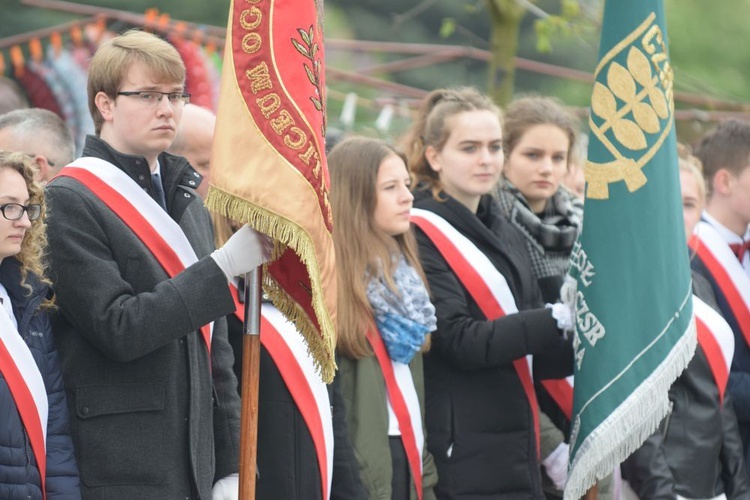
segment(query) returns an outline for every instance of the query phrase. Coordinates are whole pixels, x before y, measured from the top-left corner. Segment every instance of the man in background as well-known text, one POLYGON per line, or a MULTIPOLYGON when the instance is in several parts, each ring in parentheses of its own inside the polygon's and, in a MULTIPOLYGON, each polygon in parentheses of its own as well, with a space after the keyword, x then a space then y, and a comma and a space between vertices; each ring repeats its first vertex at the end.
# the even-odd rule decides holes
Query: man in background
POLYGON ((174 141, 167 151, 178 156, 185 157, 193 168, 204 178, 195 190, 205 201, 208 189, 210 177, 209 171, 214 128, 216 119, 213 112, 199 106, 189 104, 184 107, 182 120, 174 141))
POLYGON ((64 121, 56 114, 46 109, 34 108, 16 109, 0 116, 0 150, 4 150, 24 153, 33 157, 38 169, 36 180, 45 183, 52 179, 60 170, 75 158, 75 144, 71 133, 64 121))

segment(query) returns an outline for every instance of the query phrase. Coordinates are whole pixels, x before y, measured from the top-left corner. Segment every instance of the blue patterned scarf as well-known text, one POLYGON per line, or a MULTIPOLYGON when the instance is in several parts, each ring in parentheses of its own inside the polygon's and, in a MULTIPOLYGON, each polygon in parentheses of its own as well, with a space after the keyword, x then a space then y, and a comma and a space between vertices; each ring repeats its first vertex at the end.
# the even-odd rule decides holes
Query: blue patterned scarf
POLYGON ((382 276, 370 278, 367 288, 367 295, 374 313, 376 325, 392 360, 408 364, 424 343, 426 335, 436 329, 435 309, 429 298, 425 285, 415 269, 409 265, 403 255, 400 255, 393 279, 400 293, 396 293, 389 288, 382 276))

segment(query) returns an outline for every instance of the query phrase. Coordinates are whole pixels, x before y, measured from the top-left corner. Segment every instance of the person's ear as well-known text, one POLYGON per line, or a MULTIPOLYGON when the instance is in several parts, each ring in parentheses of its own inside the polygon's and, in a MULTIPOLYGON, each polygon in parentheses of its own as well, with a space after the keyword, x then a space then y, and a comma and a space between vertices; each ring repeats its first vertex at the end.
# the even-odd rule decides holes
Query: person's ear
POLYGON ((46 157, 38 154, 33 157, 37 167, 37 171, 35 175, 35 180, 42 183, 45 183, 49 181, 53 175, 52 173, 52 169, 46 157))
POLYGON ((105 121, 110 121, 112 118, 112 109, 114 106, 114 100, 110 98, 107 94, 100 90, 96 95, 94 101, 97 108, 105 121))
POLYGON ((442 168, 440 160, 440 155, 437 149, 432 146, 427 146, 425 150, 425 157, 431 169, 435 172, 441 172, 442 168))
POLYGON ((712 182, 713 188, 713 192, 725 196, 730 194, 734 178, 734 174, 730 171, 724 168, 717 170, 714 176, 712 182))

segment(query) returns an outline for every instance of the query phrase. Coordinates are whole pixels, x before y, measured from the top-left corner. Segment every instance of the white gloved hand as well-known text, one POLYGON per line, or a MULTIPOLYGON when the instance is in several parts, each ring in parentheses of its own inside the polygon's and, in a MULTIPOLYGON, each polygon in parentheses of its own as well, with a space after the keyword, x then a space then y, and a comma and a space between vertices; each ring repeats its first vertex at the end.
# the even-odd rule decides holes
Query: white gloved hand
POLYGON ((567 477, 569 446, 567 443, 561 443, 547 458, 542 461, 548 477, 552 480, 556 488, 562 491, 565 487, 567 481, 567 477))
POLYGON ((564 332, 572 332, 575 328, 575 314, 573 310, 565 304, 561 303, 556 303, 554 304, 546 304, 545 308, 551 309, 552 313, 552 317, 556 320, 558 328, 564 332))
POLYGON ((215 483, 212 490, 212 500, 238 500, 239 496, 239 475, 235 473, 223 478, 215 483))
POLYGON ((264 234, 258 232, 248 225, 244 225, 236 233, 231 236, 224 246, 214 251, 211 256, 224 273, 228 280, 249 272, 260 265, 270 260, 273 248, 273 240, 264 234))

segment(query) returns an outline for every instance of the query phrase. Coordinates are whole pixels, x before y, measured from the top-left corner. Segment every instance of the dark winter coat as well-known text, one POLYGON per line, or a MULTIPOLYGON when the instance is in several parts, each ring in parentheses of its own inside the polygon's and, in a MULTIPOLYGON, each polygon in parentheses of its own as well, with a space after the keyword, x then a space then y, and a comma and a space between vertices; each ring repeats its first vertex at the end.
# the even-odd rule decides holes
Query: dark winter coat
MULTIPOLYGON (((750 346, 745 338, 739 325, 733 314, 729 299, 724 293, 710 270, 700 257, 697 256, 691 260, 691 268, 709 281, 711 286, 719 309, 733 330, 735 338, 735 349, 729 376, 728 391, 731 395, 738 423, 741 438, 745 452, 744 459, 747 473, 750 478, 750 346)), ((723 240, 721 244, 727 244, 723 240)))
MULTIPOLYGON (((224 274, 209 254, 214 248, 211 222, 202 201, 192 189, 201 179, 184 158, 162 153, 159 160, 169 215, 180 225, 199 260, 171 280, 144 243, 98 198, 73 178, 59 177, 48 186, 48 231, 52 277, 60 309, 54 323, 72 418, 72 432, 80 467, 83 496, 88 499, 210 499, 213 482, 238 471, 239 443, 239 402, 224 317, 235 309, 224 274), (199 327, 215 320, 210 361, 199 327)), ((119 167, 154 197, 149 167, 144 157, 120 154, 100 139, 89 136, 83 155, 98 157, 119 167)))
POLYGON ((417 190, 414 206, 436 213, 474 243, 506 278, 520 313, 489 321, 427 236, 417 228, 420 255, 436 309, 438 328, 433 334, 431 351, 425 355, 426 416, 428 448, 437 463, 439 481, 436 490, 438 498, 482 500, 512 498, 543 498, 533 419, 528 400, 512 362, 533 353, 536 373, 538 377, 559 378, 571 374, 573 356, 570 344, 565 344, 548 309, 528 310, 542 306, 540 293, 530 267, 523 237, 504 217, 490 196, 483 197, 476 215, 452 198, 436 201, 429 192, 417 190))
MULTIPOLYGON (((320 469, 316 466, 317 456, 312 437, 304 420, 273 359, 265 348, 261 346, 259 377, 258 434, 257 462, 259 475, 256 487, 256 499, 261 500, 317 500, 322 498, 320 469)), ((331 401, 334 448, 331 500, 367 500, 367 493, 360 478, 357 463, 347 432, 343 402, 337 376, 328 387, 331 401)), ((243 333, 241 321, 233 314, 227 317, 230 343, 235 354, 235 371, 241 386, 243 333)))
MULTIPOLYGON (((14 257, 7 257, 0 263, 0 282, 8 292, 18 324, 18 331, 30 349, 45 383, 49 407, 47 425, 46 456, 46 494, 48 500, 71 500, 80 499, 79 477, 70 434, 68 413, 59 358, 56 350, 48 316, 38 308, 49 292, 49 288, 32 275, 27 275, 27 283, 33 287, 30 295, 27 288, 21 286, 20 264, 14 257)), ((0 498, 8 500, 41 500, 42 496, 39 470, 15 401, 5 380, 0 373, 0 498)))
MULTIPOLYGON (((713 498, 724 493, 728 499, 750 499, 750 484, 745 469, 742 445, 730 394, 726 391, 722 405, 719 398, 719 392, 703 349, 698 345, 694 356, 686 369, 670 388, 669 394, 672 410, 656 432, 621 465, 623 476, 641 499, 673 499, 678 495, 688 498, 713 498)), ((712 291, 707 281, 693 272, 693 292, 705 302, 715 307, 712 291)))

